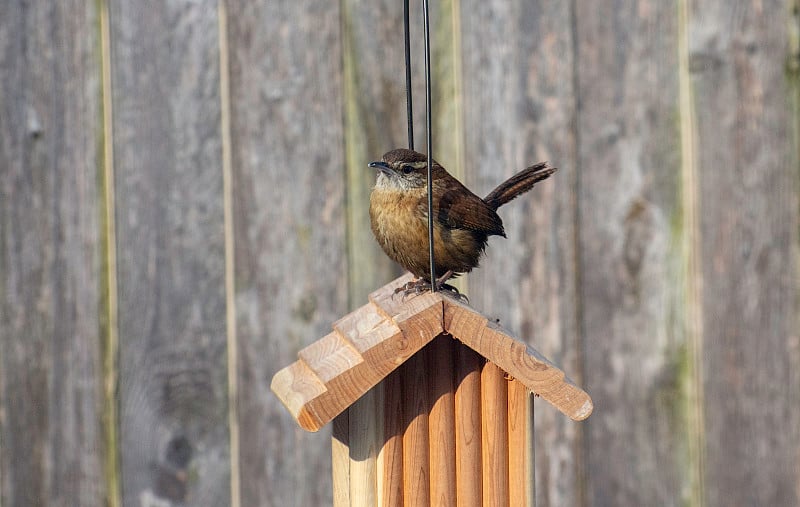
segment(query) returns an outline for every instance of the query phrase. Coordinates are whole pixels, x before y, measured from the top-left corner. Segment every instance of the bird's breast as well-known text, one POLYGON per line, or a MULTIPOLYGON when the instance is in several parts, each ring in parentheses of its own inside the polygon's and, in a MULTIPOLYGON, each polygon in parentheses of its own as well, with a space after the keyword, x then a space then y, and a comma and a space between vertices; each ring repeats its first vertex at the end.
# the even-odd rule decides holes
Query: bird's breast
POLYGON ((420 247, 427 248, 427 230, 425 217, 419 210, 420 199, 426 197, 415 192, 375 189, 372 193, 370 199, 370 212, 371 226, 375 237, 391 257, 398 250, 416 249, 420 247), (424 245, 417 244, 424 240, 424 245), (392 249, 391 253, 387 248, 392 249))
MULTIPOLYGON (((372 231, 385 253, 391 258, 416 275, 422 277, 429 277, 428 221, 425 207, 420 204, 427 199, 424 189, 420 192, 394 191, 376 188, 372 193, 370 199, 370 215, 372 231)), ((476 266, 485 245, 486 235, 462 229, 449 229, 438 221, 434 221, 434 245, 437 277, 449 270, 459 273, 469 271, 476 266)))

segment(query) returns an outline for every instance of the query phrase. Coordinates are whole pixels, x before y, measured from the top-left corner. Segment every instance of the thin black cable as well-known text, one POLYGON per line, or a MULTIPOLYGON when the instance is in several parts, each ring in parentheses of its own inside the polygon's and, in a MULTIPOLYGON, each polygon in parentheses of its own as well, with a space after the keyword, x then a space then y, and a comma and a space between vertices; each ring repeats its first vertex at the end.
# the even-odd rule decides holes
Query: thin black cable
POLYGON ((427 145, 427 186, 428 208, 428 226, 430 273, 431 277, 431 291, 436 292, 436 276, 434 257, 434 244, 432 184, 432 166, 433 162, 432 153, 432 119, 430 57, 430 27, 428 1, 423 0, 424 35, 425 47, 425 73, 426 95, 426 123, 427 145))
POLYGON ((409 0, 404 0, 404 32, 405 54, 406 99, 407 103, 407 117, 408 141, 409 149, 414 150, 413 122, 412 91, 411 72, 410 30, 409 13, 409 0))

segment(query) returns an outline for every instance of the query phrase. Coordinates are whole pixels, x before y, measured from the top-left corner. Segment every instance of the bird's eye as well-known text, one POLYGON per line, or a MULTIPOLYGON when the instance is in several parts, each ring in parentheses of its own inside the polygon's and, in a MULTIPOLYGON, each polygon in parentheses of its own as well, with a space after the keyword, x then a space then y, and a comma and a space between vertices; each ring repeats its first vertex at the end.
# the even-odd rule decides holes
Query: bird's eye
POLYGON ((413 172, 414 168, 410 165, 406 164, 401 167, 401 169, 402 173, 407 175, 413 172))

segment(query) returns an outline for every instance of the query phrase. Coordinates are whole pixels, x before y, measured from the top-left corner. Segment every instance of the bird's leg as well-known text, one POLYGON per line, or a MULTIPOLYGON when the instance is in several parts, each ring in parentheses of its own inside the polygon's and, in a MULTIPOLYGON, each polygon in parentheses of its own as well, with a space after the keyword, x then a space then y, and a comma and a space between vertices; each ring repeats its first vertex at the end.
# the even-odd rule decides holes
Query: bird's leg
POLYGON ((448 293, 457 300, 464 303, 470 303, 466 295, 460 293, 460 292, 456 287, 446 283, 445 282, 452 277, 454 273, 452 270, 449 270, 436 280, 436 285, 438 290, 448 293))
POLYGON ((453 270, 449 270, 440 277, 436 279, 436 285, 437 289, 448 288, 448 290, 453 290, 457 291, 458 290, 448 284, 445 284, 446 281, 454 275, 453 270))

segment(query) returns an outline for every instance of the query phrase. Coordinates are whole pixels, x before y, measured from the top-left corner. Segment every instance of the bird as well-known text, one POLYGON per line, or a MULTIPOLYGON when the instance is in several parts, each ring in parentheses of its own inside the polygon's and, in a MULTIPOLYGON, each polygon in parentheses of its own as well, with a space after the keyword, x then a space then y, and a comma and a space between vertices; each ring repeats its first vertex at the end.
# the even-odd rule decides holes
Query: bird
POLYGON ((432 195, 433 213, 435 281, 431 279, 429 251, 427 181, 427 158, 424 154, 408 149, 399 148, 386 152, 379 161, 370 162, 368 166, 377 170, 377 178, 370 195, 369 215, 372 232, 385 254, 418 278, 402 288, 406 293, 420 292, 435 283, 436 288, 458 292, 445 281, 478 267, 489 237, 493 235, 506 237, 502 221, 497 212, 498 208, 533 188, 535 184, 551 176, 557 169, 543 162, 528 167, 502 183, 483 198, 476 195, 434 160, 432 166, 432 195))

